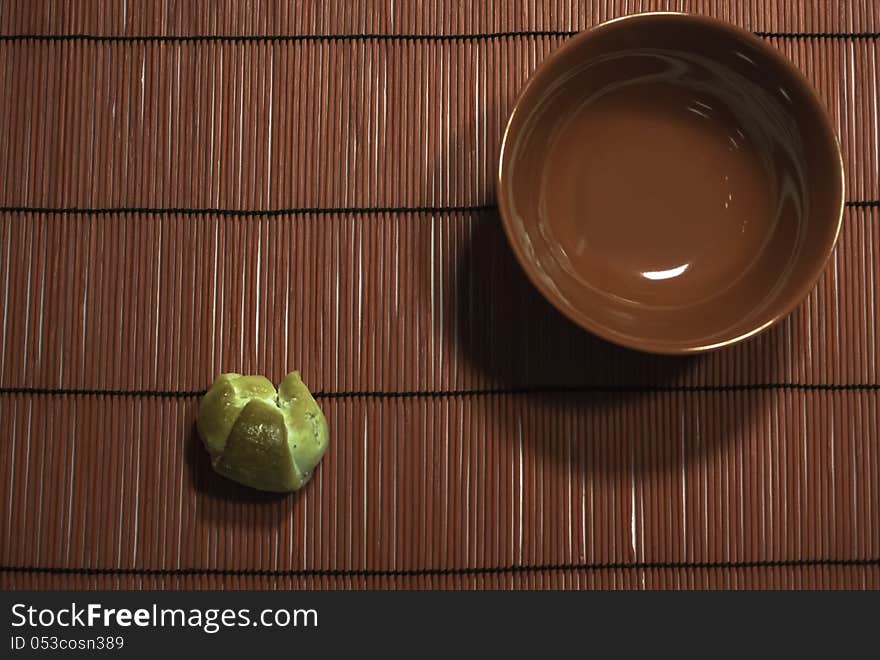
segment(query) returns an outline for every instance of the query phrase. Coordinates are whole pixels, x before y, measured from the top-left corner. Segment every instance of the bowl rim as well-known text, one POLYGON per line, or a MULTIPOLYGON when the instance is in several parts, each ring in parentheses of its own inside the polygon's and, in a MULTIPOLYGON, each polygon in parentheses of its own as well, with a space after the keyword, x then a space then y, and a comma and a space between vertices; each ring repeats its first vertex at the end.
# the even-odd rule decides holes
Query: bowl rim
POLYGON ((562 314, 581 328, 617 345, 644 352, 671 355, 699 354, 734 345, 765 332, 801 305, 817 284, 836 248, 842 226, 846 197, 846 181, 840 141, 827 108, 812 83, 796 65, 776 47, 767 43, 752 32, 725 20, 703 15, 672 11, 654 11, 631 14, 614 18, 595 25, 577 33, 538 64, 518 93, 504 128, 496 169, 496 199, 503 230, 517 260, 529 279, 547 301, 562 314), (563 306, 547 285, 536 275, 534 263, 525 255, 522 245, 516 238, 512 225, 512 212, 509 206, 504 174, 504 162, 509 146, 513 122, 521 109, 524 98, 534 88, 549 78, 547 65, 612 26, 624 22, 638 22, 644 18, 684 20, 715 29, 720 29, 751 44, 782 67, 798 83, 821 120, 823 134, 820 139, 831 138, 829 143, 837 157, 839 200, 833 238, 824 249, 815 269, 803 281, 791 297, 791 301, 764 323, 737 335, 717 342, 684 345, 653 339, 641 340, 609 329, 573 308, 563 306))

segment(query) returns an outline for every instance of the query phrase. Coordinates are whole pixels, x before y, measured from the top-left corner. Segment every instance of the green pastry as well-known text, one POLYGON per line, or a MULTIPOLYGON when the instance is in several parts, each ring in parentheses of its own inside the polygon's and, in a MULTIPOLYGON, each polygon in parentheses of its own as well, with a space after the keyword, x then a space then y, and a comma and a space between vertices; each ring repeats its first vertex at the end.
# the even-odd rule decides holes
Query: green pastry
POLYGON ((201 401, 197 425, 215 471, 223 476, 248 486, 265 491, 288 492, 296 491, 307 483, 328 446, 328 431, 325 416, 295 370, 286 376, 277 390, 269 380, 262 376, 245 376, 233 373, 220 374, 201 401))

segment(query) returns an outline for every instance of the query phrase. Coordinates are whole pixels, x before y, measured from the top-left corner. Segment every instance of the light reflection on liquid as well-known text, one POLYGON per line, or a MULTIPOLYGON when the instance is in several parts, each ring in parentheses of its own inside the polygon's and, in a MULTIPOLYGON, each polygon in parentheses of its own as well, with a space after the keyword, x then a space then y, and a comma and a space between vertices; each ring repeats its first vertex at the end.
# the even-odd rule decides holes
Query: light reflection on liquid
POLYGON ((640 273, 644 278, 655 281, 671 279, 680 276, 689 268, 690 264, 683 264, 677 267, 669 269, 656 271, 647 271, 640 273))

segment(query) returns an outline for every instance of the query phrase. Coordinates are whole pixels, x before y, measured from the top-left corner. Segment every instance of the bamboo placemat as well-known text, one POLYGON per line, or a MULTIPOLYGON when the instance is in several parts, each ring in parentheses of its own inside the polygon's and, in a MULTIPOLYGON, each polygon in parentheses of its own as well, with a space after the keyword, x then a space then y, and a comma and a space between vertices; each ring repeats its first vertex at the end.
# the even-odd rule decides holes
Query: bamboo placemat
POLYGON ((880 9, 875 2, 734 1, 672 2, 536 0, 514 3, 228 1, 206 4, 141 1, 13 3, 0 8, 0 316, 0 527, 0 587, 13 588, 626 588, 880 587, 880 394, 877 317, 880 312, 880 126, 878 120, 880 9), (755 31, 789 56, 813 82, 834 120, 844 152, 848 200, 839 248, 817 287, 795 313, 769 333, 734 348, 687 360, 641 355, 611 346, 569 325, 532 289, 509 253, 494 208, 494 169, 502 128, 519 88, 540 61, 578 30, 616 16, 645 10, 681 10, 718 16, 755 31), (290 498, 261 496, 218 478, 211 471, 193 427, 199 397, 218 371, 260 372, 277 381, 295 367, 316 394, 331 425, 331 448, 309 487, 290 498))

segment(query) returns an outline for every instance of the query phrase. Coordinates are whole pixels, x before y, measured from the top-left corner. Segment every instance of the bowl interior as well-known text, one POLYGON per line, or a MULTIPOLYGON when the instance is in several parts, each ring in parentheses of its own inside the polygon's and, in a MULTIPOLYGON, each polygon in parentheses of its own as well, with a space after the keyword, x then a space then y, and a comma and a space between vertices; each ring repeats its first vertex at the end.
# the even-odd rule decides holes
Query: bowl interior
POLYGON ((505 134, 499 173, 499 203, 510 243, 534 283, 562 311, 584 327, 618 343, 645 350, 674 353, 710 349, 751 335, 785 315, 810 291, 833 248, 841 219, 843 184, 839 147, 816 95, 791 63, 756 37, 719 21, 681 15, 644 15, 607 24, 574 38, 540 67, 522 93, 505 134))

